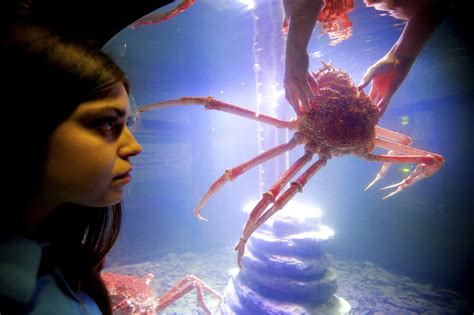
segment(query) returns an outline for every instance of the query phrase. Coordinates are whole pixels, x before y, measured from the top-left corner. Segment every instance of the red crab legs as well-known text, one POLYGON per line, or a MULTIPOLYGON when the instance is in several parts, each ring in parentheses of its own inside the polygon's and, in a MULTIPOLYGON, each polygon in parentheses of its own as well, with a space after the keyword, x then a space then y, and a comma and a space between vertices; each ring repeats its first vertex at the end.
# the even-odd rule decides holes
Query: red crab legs
MULTIPOLYGON (((207 109, 213 109, 223 111, 272 125, 278 128, 287 128, 293 131, 296 127, 296 120, 284 121, 262 114, 257 114, 256 112, 249 110, 208 97, 183 97, 183 98, 160 102, 138 108, 139 113, 154 109, 172 106, 193 105, 197 104, 202 105, 207 109)), ((203 220, 207 220, 200 215, 200 212, 211 196, 215 194, 226 182, 235 180, 240 175, 254 167, 283 153, 291 150, 301 143, 302 139, 295 135, 288 143, 280 145, 261 154, 246 162, 231 169, 227 169, 221 177, 213 183, 207 193, 200 200, 194 211, 195 216, 203 220)))
POLYGON ((156 310, 157 312, 164 309, 171 304, 189 292, 196 287, 198 304, 207 314, 211 314, 211 312, 204 301, 204 297, 203 295, 204 291, 208 292, 217 299, 221 301, 223 297, 217 292, 208 286, 200 279, 193 275, 186 275, 182 280, 177 283, 174 287, 159 298, 159 302, 158 306, 156 310))
POLYGON ((222 296, 214 290, 208 286, 200 279, 193 275, 187 275, 162 296, 157 298, 155 290, 150 285, 151 280, 155 277, 152 273, 142 277, 138 277, 122 274, 118 274, 110 272, 102 272, 101 276, 109 292, 113 304, 112 308, 113 312, 132 314, 154 314, 163 310, 196 287, 198 305, 204 310, 206 314, 212 314, 204 299, 204 292, 209 292, 212 296, 222 302, 222 296))
POLYGON ((295 133, 289 142, 275 147, 231 169, 226 170, 222 176, 214 182, 194 210, 194 214, 201 219, 200 212, 210 197, 214 194, 226 183, 233 180, 250 169, 268 160, 293 149, 299 145, 304 145, 305 152, 264 194, 251 213, 239 242, 236 247, 239 257, 239 264, 245 248, 246 241, 255 230, 277 211, 285 205, 331 157, 351 154, 369 161, 381 161, 383 165, 376 178, 368 185, 367 189, 383 178, 392 163, 413 163, 417 166, 405 179, 398 183, 384 188, 397 188, 383 199, 390 197, 418 181, 435 173, 444 164, 444 159, 441 155, 411 147, 412 141, 408 136, 377 126, 380 116, 380 112, 363 90, 357 88, 347 73, 324 63, 322 68, 312 74, 317 83, 311 86, 317 98, 308 112, 298 112, 295 119, 284 121, 208 97, 186 97, 157 103, 139 108, 139 112, 171 106, 184 105, 201 105, 208 109, 218 110, 248 118, 280 128, 287 128, 295 133), (282 191, 290 182, 310 161, 315 153, 320 159, 310 166, 283 192, 282 191), (388 150, 388 154, 375 154, 371 153, 375 147, 388 150))

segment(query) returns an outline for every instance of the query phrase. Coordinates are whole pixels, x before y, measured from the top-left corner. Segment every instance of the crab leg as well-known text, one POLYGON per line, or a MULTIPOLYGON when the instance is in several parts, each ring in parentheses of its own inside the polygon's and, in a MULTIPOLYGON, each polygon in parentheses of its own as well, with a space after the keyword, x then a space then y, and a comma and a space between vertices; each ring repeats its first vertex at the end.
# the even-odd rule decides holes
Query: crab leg
MULTIPOLYGON (((377 126, 375 128, 377 137, 383 138, 405 145, 410 146, 412 143, 412 138, 403 134, 393 131, 377 126)), ((383 178, 384 178, 390 167, 392 163, 388 162, 384 162, 382 168, 378 173, 376 177, 364 190, 366 191, 377 182, 383 178)), ((386 154, 391 155, 395 155, 395 151, 390 151, 386 154)))
POLYGON ((384 199, 388 198, 412 185, 416 182, 435 173, 444 163, 444 159, 441 155, 427 151, 417 149, 398 143, 383 139, 375 139, 375 145, 382 148, 404 155, 399 156, 387 155, 379 155, 369 154, 367 157, 368 160, 376 161, 403 163, 417 163, 417 167, 411 172, 407 178, 396 184, 381 188, 386 189, 397 187, 396 190, 383 198, 384 199))
POLYGON ((378 126, 375 127, 376 135, 382 138, 385 138, 393 141, 399 143, 409 146, 412 144, 412 138, 406 135, 387 129, 378 126))
MULTIPOLYGON (((392 163, 390 162, 384 162, 381 169, 380 170, 377 174, 374 180, 372 180, 364 190, 365 191, 366 191, 376 183, 382 179, 383 178, 384 178, 388 171, 392 163)), ((396 153, 393 151, 388 151, 387 156, 394 156, 396 153)))
MULTIPOLYGON (((274 202, 273 206, 258 217, 253 220, 249 220, 246 228, 236 248, 238 251, 238 264, 242 269, 241 263, 241 259, 244 253, 245 249, 245 244, 248 239, 259 226, 260 226, 269 218, 276 212, 282 209, 294 196, 297 192, 301 192, 303 188, 313 175, 322 167, 327 163, 327 159, 320 159, 314 163, 301 175, 293 182, 292 182, 290 187, 274 202)), ((300 160, 305 157, 304 155, 300 160)))
POLYGON ((203 290, 204 290, 210 293, 215 297, 220 300, 222 300, 222 296, 214 290, 206 285, 202 280, 193 275, 186 275, 183 279, 161 297, 159 299, 159 303, 155 311, 159 311, 164 309, 171 304, 186 294, 194 288, 196 288, 197 292, 198 305, 207 313, 205 314, 211 314, 211 312, 207 306, 204 301, 203 294, 203 290))
POLYGON ((296 147, 302 140, 299 134, 295 134, 291 140, 287 144, 280 145, 257 156, 248 161, 241 164, 231 169, 227 169, 221 177, 213 183, 209 189, 199 202, 194 211, 194 215, 200 219, 207 221, 207 219, 203 218, 200 214, 202 209, 212 195, 219 191, 222 186, 229 181, 235 180, 236 178, 250 169, 266 161, 292 149, 296 147))
POLYGON ((212 97, 184 97, 182 98, 159 102, 137 108, 140 113, 154 109, 162 108, 171 106, 190 105, 202 105, 207 109, 213 109, 222 111, 248 118, 264 123, 272 125, 278 128, 287 128, 291 130, 296 129, 296 120, 285 121, 263 114, 257 114, 256 112, 237 106, 217 100, 212 97))
POLYGON ((193 4, 195 3, 195 0, 181 0, 175 7, 168 11, 154 14, 151 14, 144 17, 135 22, 131 26, 131 28, 135 28, 139 26, 146 25, 158 24, 174 17, 187 9, 193 4))
POLYGON ((118 310, 123 308, 130 307, 129 303, 128 305, 128 300, 125 298, 123 299, 118 303, 114 305, 113 304, 112 311, 114 312, 118 310))
MULTIPOLYGON (((289 169, 285 171, 283 175, 278 179, 276 183, 271 186, 269 190, 264 193, 261 199, 258 204, 254 207, 244 228, 243 236, 248 230, 251 229, 252 224, 261 216, 262 212, 266 209, 269 204, 274 202, 276 198, 280 193, 281 191, 296 174, 312 159, 313 153, 307 150, 304 155, 297 160, 289 169)), ((246 242, 241 239, 244 243, 246 242)))

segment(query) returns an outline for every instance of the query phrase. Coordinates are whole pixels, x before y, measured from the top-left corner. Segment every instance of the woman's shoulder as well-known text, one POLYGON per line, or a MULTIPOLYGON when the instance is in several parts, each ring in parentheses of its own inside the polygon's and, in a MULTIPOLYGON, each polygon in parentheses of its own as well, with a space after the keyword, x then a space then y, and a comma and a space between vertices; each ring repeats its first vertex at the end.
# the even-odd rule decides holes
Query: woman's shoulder
POLYGON ((41 261, 42 251, 42 246, 36 242, 25 238, 13 236, 0 240, 0 313, 5 314, 12 313, 45 314, 101 314, 97 304, 89 297, 84 293, 77 294, 70 288, 58 270, 38 276, 41 261))
POLYGON ((89 315, 102 314, 94 300, 84 293, 77 293, 73 292, 62 277, 58 270, 51 273, 43 276, 38 279, 37 291, 32 308, 29 314, 33 315, 46 314, 50 315, 59 314, 87 314, 89 315))
POLYGON ((37 274, 41 258, 41 246, 36 242, 25 238, 14 236, 9 236, 0 240, 0 296, 17 301, 19 303, 29 303, 33 297, 36 290, 37 274))

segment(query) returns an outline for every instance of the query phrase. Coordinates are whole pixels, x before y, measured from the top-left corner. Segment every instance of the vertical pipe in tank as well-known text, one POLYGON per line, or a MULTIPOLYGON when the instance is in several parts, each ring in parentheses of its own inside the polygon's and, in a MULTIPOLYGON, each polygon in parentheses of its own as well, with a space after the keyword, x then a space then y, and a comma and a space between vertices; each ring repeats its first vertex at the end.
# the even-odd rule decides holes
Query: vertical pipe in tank
MULTIPOLYGON (((285 41, 281 29, 284 13, 281 1, 267 0, 255 0, 252 12, 254 30, 253 41, 253 47, 254 69, 256 84, 257 105, 256 109, 257 113, 263 113, 284 119, 286 119, 282 112, 282 106, 280 106, 281 98, 284 92, 282 84, 283 80, 285 41)), ((288 166, 288 155, 287 153, 259 166, 259 188, 261 194, 269 188, 278 178, 288 166)), ((259 154, 287 141, 288 141, 288 134, 287 130, 281 130, 258 122, 257 127, 258 148, 259 154)))

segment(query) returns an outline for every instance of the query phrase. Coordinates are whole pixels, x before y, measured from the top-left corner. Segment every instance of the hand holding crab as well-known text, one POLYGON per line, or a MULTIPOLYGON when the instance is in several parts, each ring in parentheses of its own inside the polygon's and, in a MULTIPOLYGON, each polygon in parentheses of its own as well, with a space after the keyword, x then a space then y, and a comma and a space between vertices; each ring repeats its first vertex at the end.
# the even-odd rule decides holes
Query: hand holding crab
POLYGON ((358 89, 346 73, 325 63, 320 70, 312 73, 311 88, 316 97, 314 102, 310 102, 310 110, 306 113, 298 113, 295 119, 285 121, 255 112, 208 97, 187 97, 153 104, 139 108, 140 112, 169 106, 199 104, 208 109, 216 109, 272 125, 278 128, 286 128, 295 132, 289 143, 282 144, 255 157, 231 169, 227 169, 221 177, 214 182, 195 208, 194 214, 201 219, 201 211, 208 199, 227 182, 233 180, 250 169, 268 160, 293 149, 298 145, 304 145, 305 152, 264 194, 251 213, 237 247, 239 265, 244 252, 246 241, 257 228, 276 212, 284 207, 287 202, 298 192, 300 192, 313 175, 332 157, 348 154, 354 155, 370 161, 379 161, 384 163, 376 178, 368 185, 367 189, 383 178, 392 163, 416 163, 416 168, 401 182, 388 186, 382 189, 396 188, 393 192, 387 195, 384 199, 392 196, 418 181, 435 173, 444 164, 444 159, 441 155, 411 147, 411 137, 377 126, 381 113, 362 89, 358 89), (282 191, 292 178, 310 162, 315 154, 319 159, 305 169, 303 173, 293 181, 288 189, 282 191), (388 154, 371 154, 375 146, 388 150, 388 154))

